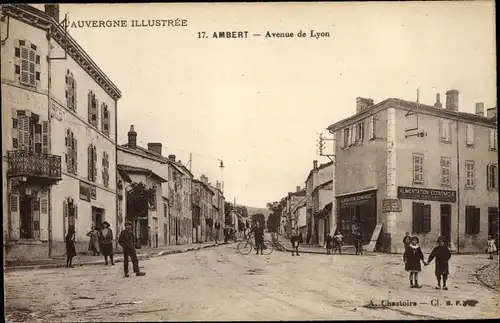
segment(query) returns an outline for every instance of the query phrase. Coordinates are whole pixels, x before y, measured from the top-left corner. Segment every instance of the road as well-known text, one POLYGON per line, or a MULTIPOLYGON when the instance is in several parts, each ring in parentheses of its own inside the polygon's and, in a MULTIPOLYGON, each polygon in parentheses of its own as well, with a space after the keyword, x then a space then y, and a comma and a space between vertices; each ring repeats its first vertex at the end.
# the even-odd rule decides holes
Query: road
POLYGON ((481 286, 472 275, 474 269, 489 262, 484 255, 452 257, 449 291, 434 290, 433 266, 425 268, 420 277, 421 289, 410 289, 400 255, 355 256, 351 255, 334 256, 302 254, 298 257, 276 251, 269 256, 239 255, 234 244, 146 260, 140 263, 147 276, 124 278, 122 264, 112 267, 91 266, 68 269, 61 268, 5 273, 6 319, 11 322, 145 321, 234 320, 276 320, 355 319, 359 320, 382 319, 494 318, 499 316, 499 293, 481 286), (403 306, 381 307, 381 300, 417 302, 417 306, 403 306), (455 305, 462 300, 477 300, 476 307, 455 305), (438 306, 431 305, 432 300, 440 302, 438 306), (447 299, 454 306, 446 306, 447 299))

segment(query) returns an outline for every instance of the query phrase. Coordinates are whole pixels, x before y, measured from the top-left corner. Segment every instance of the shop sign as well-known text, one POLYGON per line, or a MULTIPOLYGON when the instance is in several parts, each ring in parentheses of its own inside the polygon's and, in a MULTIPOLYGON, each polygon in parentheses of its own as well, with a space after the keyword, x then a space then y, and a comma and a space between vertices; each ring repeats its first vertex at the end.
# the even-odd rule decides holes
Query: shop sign
POLYGON ((80 191, 79 189, 80 195, 80 199, 83 200, 90 202, 91 198, 91 185, 85 182, 81 181, 80 182, 80 191))
POLYGON ((402 207, 401 200, 399 199, 384 199, 382 205, 382 212, 386 213, 391 212, 400 212, 402 211, 402 207))
POLYGON ((360 195, 352 196, 341 197, 337 199, 340 208, 359 205, 364 205, 373 203, 375 194, 374 192, 365 194, 360 195))
POLYGON ((436 201, 453 203, 456 202, 456 191, 435 189, 419 188, 406 187, 398 186, 398 198, 402 199, 423 200, 436 201))

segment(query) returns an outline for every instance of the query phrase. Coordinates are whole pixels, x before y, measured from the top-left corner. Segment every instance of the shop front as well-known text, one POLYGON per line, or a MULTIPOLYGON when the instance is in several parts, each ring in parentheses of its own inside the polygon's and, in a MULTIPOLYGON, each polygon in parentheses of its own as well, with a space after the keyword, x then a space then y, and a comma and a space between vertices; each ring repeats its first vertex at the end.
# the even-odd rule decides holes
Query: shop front
POLYGON ((365 244, 369 242, 377 222, 377 214, 376 216, 377 205, 376 190, 372 190, 359 193, 345 195, 337 197, 337 224, 337 230, 342 232, 345 242, 349 244, 353 243, 353 232, 357 226, 363 235, 363 239, 365 244))

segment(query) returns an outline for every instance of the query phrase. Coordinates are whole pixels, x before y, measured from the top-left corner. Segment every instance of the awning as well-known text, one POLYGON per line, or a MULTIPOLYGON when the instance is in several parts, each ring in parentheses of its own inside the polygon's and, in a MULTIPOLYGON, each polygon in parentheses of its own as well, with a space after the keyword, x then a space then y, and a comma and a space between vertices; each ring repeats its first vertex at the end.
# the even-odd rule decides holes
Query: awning
POLYGON ((331 202, 327 204, 326 204, 324 208, 318 212, 316 213, 316 217, 323 218, 327 216, 331 213, 332 209, 332 202, 331 202))

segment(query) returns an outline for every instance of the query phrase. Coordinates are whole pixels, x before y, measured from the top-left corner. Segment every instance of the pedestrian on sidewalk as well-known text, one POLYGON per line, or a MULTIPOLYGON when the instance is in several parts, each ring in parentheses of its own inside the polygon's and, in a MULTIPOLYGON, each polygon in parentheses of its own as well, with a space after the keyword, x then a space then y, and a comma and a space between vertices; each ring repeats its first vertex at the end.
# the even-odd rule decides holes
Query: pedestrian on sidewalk
POLYGON ((264 232, 262 227, 261 226, 260 221, 256 221, 256 225, 253 227, 251 232, 254 234, 256 253, 258 255, 260 249, 260 253, 262 256, 263 248, 263 238, 264 232))
POLYGON ((215 245, 218 245, 218 241, 220 232, 220 227, 221 229, 220 223, 217 221, 215 224, 215 245))
POLYGON ((409 232, 406 232, 405 235, 404 239, 403 237, 404 250, 406 250, 406 249, 411 243, 411 237, 409 232))
POLYGON ((137 256, 135 248, 135 239, 132 230, 132 222, 126 220, 125 225, 125 229, 120 233, 118 241, 123 250, 123 255, 124 269, 125 277, 129 277, 129 270, 128 266, 129 258, 131 259, 133 266, 134 273, 136 273, 136 276, 144 276, 145 274, 144 272, 140 272, 139 266, 139 262, 137 256))
POLYGON ((493 259, 493 255, 497 250, 495 242, 496 242, 492 235, 488 235, 487 247, 486 252, 489 253, 489 258, 487 259, 493 259))
POLYGON ((66 262, 66 268, 73 268, 72 261, 73 257, 77 256, 76 255, 75 240, 75 230, 73 226, 70 226, 67 233, 65 238, 66 252, 67 257, 66 262))
POLYGON ((292 245, 292 256, 296 256, 295 255, 299 256, 299 254, 298 249, 301 242, 301 241, 298 229, 294 229, 291 236, 290 241, 292 245))
POLYGON ((101 250, 105 260, 105 266, 109 265, 108 264, 108 256, 110 259, 112 267, 114 265, 113 252, 113 233, 111 229, 110 228, 110 224, 106 221, 104 221, 101 225, 102 228, 100 236, 101 250))
POLYGON ((448 289, 446 285, 447 280, 449 273, 449 266, 448 262, 451 257, 451 253, 443 236, 440 236, 437 241, 438 245, 434 248, 429 256, 426 266, 431 263, 435 257, 435 273, 438 283, 435 289, 441 289, 441 277, 443 281, 443 291, 448 289))
POLYGON ((422 288, 418 283, 418 274, 421 270, 421 261, 426 265, 422 251, 419 245, 419 238, 415 236, 411 238, 411 244, 406 248, 404 253, 403 258, 405 265, 405 270, 411 274, 409 274, 410 282, 410 288, 422 288))
POLYGON ((93 252, 93 256, 100 256, 99 245, 99 232, 94 224, 91 227, 91 229, 87 234, 88 237, 90 237, 88 251, 92 251, 93 252))
POLYGON ((355 239, 355 251, 356 255, 361 254, 362 256, 363 252, 363 234, 362 234, 360 229, 357 229, 354 233, 353 235, 355 239))
POLYGON ((331 255, 332 254, 333 244, 333 238, 331 234, 331 232, 328 232, 325 237, 326 247, 326 253, 327 255, 331 255))
POLYGON ((226 226, 223 230, 224 239, 224 243, 227 244, 228 242, 229 228, 226 226))
POLYGON ((336 233, 333 238, 334 238, 334 254, 338 252, 340 256, 342 254, 343 236, 341 231, 337 230, 336 233))

